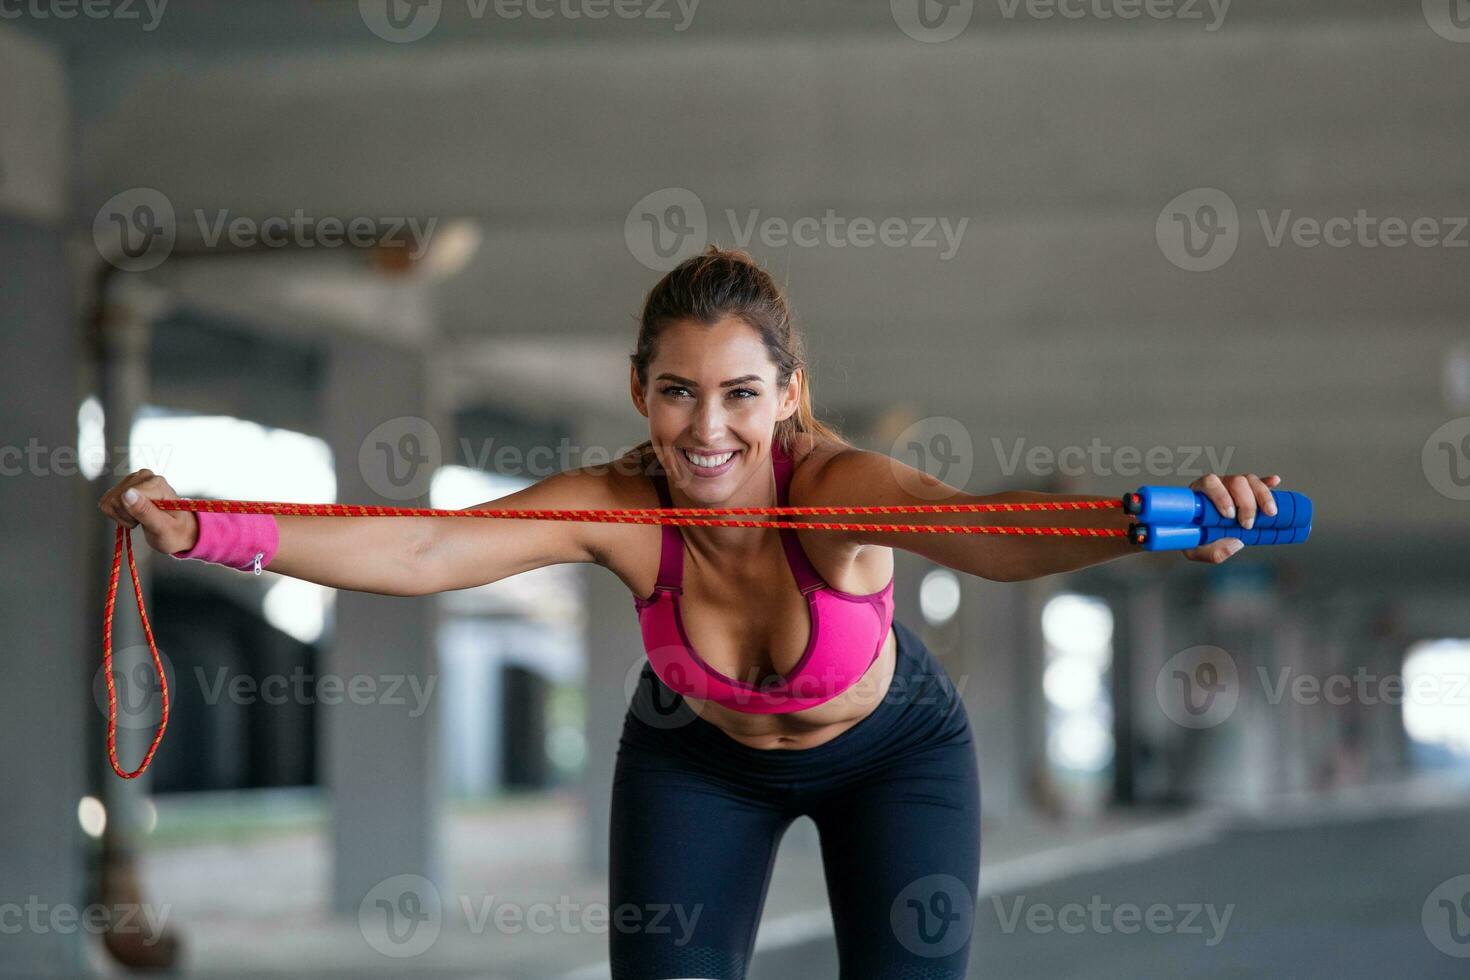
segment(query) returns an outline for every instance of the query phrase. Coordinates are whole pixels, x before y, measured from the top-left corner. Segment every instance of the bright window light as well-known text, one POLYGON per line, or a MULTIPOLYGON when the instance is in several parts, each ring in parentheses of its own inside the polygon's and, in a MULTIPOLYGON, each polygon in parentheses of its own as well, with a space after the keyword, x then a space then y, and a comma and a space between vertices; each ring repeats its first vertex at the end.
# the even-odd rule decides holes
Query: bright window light
POLYGON ((933 626, 940 626, 946 623, 956 615, 961 601, 961 587, 957 576, 949 569, 937 569, 931 571, 922 579, 919 594, 921 613, 927 623, 933 626))
POLYGON ((176 413, 150 406, 141 411, 133 426, 130 443, 132 469, 147 468, 163 476, 180 497, 328 503, 336 501, 337 488, 331 452, 324 439, 227 416, 208 416, 176 413))
POLYGON ((91 796, 85 796, 78 802, 78 819, 84 833, 88 836, 94 838, 100 838, 105 830, 106 824, 106 807, 98 798, 91 796))
POLYGON ((1102 679, 1095 667, 1083 657, 1058 657, 1046 666, 1043 678, 1043 688, 1047 700, 1056 707, 1068 712, 1083 710, 1103 700, 1102 679))
POLYGON ((463 509, 505 496, 532 485, 533 481, 500 475, 473 468, 455 465, 447 465, 435 470, 430 487, 431 507, 437 509, 463 509))
POLYGON ((1470 757, 1470 697, 1466 682, 1470 674, 1470 640, 1442 639, 1421 642, 1412 646, 1406 654, 1403 670, 1403 720, 1406 732, 1411 739, 1422 744, 1440 746, 1460 756, 1470 757))
POLYGON ((1086 772, 1097 772, 1106 768, 1113 760, 1114 742, 1111 733, 1098 717, 1080 714, 1069 716, 1052 730, 1048 742, 1048 755, 1056 763, 1066 768, 1086 772))
POLYGON ((104 427, 104 412, 98 397, 90 394, 79 406, 77 418, 78 435, 77 442, 79 467, 84 478, 90 481, 101 475, 106 466, 106 457, 104 427))
POLYGON ((1043 634, 1050 654, 1085 658, 1099 670, 1106 669, 1111 660, 1111 642, 1114 625, 1111 610, 1105 602, 1097 598, 1070 593, 1061 593, 1052 598, 1045 606, 1042 615, 1043 634))
POLYGON ((335 597, 335 590, 304 580, 280 576, 265 594, 262 610, 267 622, 303 643, 315 643, 324 631, 326 610, 335 597))

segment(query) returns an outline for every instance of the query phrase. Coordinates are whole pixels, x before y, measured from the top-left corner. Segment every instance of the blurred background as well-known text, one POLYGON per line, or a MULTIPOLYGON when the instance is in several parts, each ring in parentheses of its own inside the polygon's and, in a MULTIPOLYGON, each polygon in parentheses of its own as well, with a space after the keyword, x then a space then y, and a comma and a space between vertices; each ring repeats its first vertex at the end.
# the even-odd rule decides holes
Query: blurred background
MULTIPOLYGON (((1461 0, 361 0, 0 0, 0 464, 5 684, 0 685, 0 971, 13 976, 113 976, 147 968, 198 977, 607 977, 606 820, 618 734, 643 654, 628 590, 603 568, 564 565, 433 598, 380 597, 156 556, 137 538, 139 572, 170 685, 169 733, 143 779, 120 781, 106 764, 102 615, 114 537, 95 500, 124 474, 147 466, 187 497, 465 507, 620 453, 648 436, 626 390, 640 298, 665 270, 709 243, 747 248, 787 285, 807 337, 816 409, 857 445, 894 455, 974 494, 1016 489, 1112 495, 1216 472, 1277 473, 1318 505, 1307 545, 1251 549, 1218 569, 1155 554, 1031 582, 999 585, 898 555, 898 619, 922 634, 962 691, 977 738, 985 810, 973 977, 1462 977, 1470 973, 1470 211, 1470 5, 1461 0)), ((784 838, 757 942, 756 978, 838 976, 815 827, 803 818, 784 838)), ((149 746, 162 701, 124 567, 114 628, 120 757, 131 768, 149 746)))

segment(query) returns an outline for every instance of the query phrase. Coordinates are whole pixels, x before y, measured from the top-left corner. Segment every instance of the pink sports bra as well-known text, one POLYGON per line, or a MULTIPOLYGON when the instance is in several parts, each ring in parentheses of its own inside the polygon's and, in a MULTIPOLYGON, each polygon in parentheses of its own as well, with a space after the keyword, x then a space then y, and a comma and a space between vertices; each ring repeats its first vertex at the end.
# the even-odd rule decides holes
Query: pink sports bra
MULTIPOLYGON (((788 713, 816 706, 834 698, 857 682, 876 660, 889 633, 893 616, 893 579, 879 592, 860 596, 834 589, 821 578, 803 551, 795 530, 778 529, 787 563, 801 592, 808 598, 811 634, 802 656, 789 675, 774 677, 758 686, 721 674, 701 658, 692 646, 685 631, 680 608, 684 549, 682 535, 677 525, 663 525, 662 552, 656 587, 648 599, 633 595, 649 662, 660 680, 679 695, 712 701, 730 709, 755 714, 788 713)), ((772 455, 779 507, 787 505, 793 462, 777 443, 773 443, 772 455)), ((653 475, 663 509, 673 506, 664 474, 653 475)))

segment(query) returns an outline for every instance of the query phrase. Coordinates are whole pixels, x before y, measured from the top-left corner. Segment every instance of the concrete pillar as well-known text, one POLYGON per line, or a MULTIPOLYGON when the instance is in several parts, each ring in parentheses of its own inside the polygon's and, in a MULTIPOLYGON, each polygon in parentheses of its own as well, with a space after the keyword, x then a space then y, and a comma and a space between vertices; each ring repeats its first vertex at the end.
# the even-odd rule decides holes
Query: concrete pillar
POLYGON ((1023 816, 1032 807, 1034 786, 1045 762, 1045 706, 1041 689, 1044 649, 1040 628, 1040 608, 1048 588, 1044 582, 1000 583, 961 574, 962 602, 957 616, 961 636, 959 666, 945 664, 963 696, 975 736, 982 787, 982 809, 985 817, 1005 820, 1023 816))
MULTIPOLYGON (((322 657, 324 677, 337 678, 342 685, 339 703, 320 705, 321 772, 332 803, 333 855, 332 907, 340 914, 354 915, 366 893, 383 880, 402 874, 419 874, 443 888, 438 697, 430 697, 427 710, 413 718, 408 705, 352 696, 352 683, 374 682, 376 691, 390 690, 390 677, 427 685, 439 674, 436 655, 437 598, 383 596, 343 590, 336 599, 334 631, 322 657)), ((359 337, 339 337, 328 340, 329 367, 322 397, 322 429, 334 455, 339 501, 428 507, 429 480, 455 441, 449 418, 431 398, 432 380, 424 353, 359 337)))
POLYGON ((1148 793, 1140 782, 1154 777, 1150 722, 1157 720, 1154 684, 1158 671, 1167 659, 1165 629, 1166 604, 1162 582, 1155 578, 1138 577, 1126 580, 1126 586, 1107 595, 1114 617, 1113 653, 1111 675, 1111 696, 1114 718, 1113 732, 1115 746, 1113 798, 1118 804, 1129 805, 1148 793))
MULTIPOLYGON (((588 872, 601 875, 608 870, 608 845, 611 792, 618 742, 628 704, 629 675, 645 660, 641 634, 630 591, 615 574, 599 566, 589 565, 585 567, 586 627, 584 648, 587 657, 585 700, 587 753, 582 788, 584 808, 582 854, 588 872)), ((604 450, 599 457, 615 457, 646 438, 646 429, 640 429, 635 420, 587 417, 575 437, 589 464, 595 459, 589 450, 604 450)))
POLYGON ((1133 581, 1115 604, 1114 668, 1122 667, 1114 681, 1115 712, 1128 714, 1128 724, 1115 726, 1116 757, 1127 768, 1126 788, 1114 783, 1119 802, 1159 799, 1170 794, 1168 754, 1178 735, 1175 724, 1165 715, 1155 690, 1159 674, 1173 652, 1169 642, 1167 593, 1162 579, 1152 578, 1133 581))
MULTIPOLYGON (((82 606, 83 583, 105 573, 87 534, 95 525, 95 485, 78 475, 75 448, 82 362, 71 314, 62 229, 65 146, 62 139, 69 117, 60 58, 7 27, 0 27, 0 318, 7 356, 0 358, 0 417, 6 420, 0 536, 6 553, 0 564, 0 619, 6 626, 1 658, 7 683, 0 685, 0 713, 8 747, 0 756, 0 779, 7 801, 0 811, 0 904, 42 902, 41 923, 54 911, 79 913, 86 902, 86 843, 77 821, 77 803, 89 787, 88 758, 95 758, 99 728, 89 686, 100 661, 100 638, 82 606)), ((83 974, 81 930, 30 929, 26 924, 0 939, 0 967, 14 976, 69 976, 83 974)))
POLYGON ((1267 707, 1276 722, 1272 727, 1273 740, 1268 788, 1271 793, 1287 793, 1311 789, 1323 776, 1328 754, 1336 749, 1343 711, 1354 711, 1351 705, 1334 705, 1326 700, 1327 694, 1318 693, 1316 703, 1300 703, 1293 695, 1292 683, 1305 675, 1323 680, 1339 670, 1340 657, 1314 658, 1308 640, 1305 617, 1299 608, 1284 608, 1278 616, 1270 632, 1272 672, 1268 682, 1258 676, 1252 679, 1253 694, 1264 699, 1277 701, 1267 707))
MULTIPOLYGON (((105 301, 97 338, 101 359, 96 375, 97 393, 103 409, 106 468, 97 481, 93 499, 123 476, 152 460, 133 458, 129 450, 132 426, 149 393, 148 351, 152 332, 147 315, 132 307, 105 301)), ((136 606, 136 600, 125 553, 120 570, 113 624, 113 671, 118 697, 117 753, 120 765, 128 772, 135 768, 146 754, 161 716, 161 691, 156 687, 155 670, 136 606)), ((103 747, 96 755, 100 797, 109 813, 106 834, 109 853, 127 856, 137 848, 142 804, 152 785, 152 772, 131 780, 120 779, 112 770, 103 747)), ((100 638, 107 571, 116 548, 115 525, 94 509, 85 523, 94 530, 94 548, 88 564, 93 570, 89 586, 88 632, 100 638)), ((150 598, 154 557, 139 529, 131 531, 136 567, 146 603, 150 598)), ((93 745, 104 747, 105 715, 99 709, 93 745)), ((102 682, 100 672, 93 682, 95 687, 102 682)), ((94 656, 101 657, 100 639, 94 656)), ((158 751, 166 752, 167 740, 158 751)))

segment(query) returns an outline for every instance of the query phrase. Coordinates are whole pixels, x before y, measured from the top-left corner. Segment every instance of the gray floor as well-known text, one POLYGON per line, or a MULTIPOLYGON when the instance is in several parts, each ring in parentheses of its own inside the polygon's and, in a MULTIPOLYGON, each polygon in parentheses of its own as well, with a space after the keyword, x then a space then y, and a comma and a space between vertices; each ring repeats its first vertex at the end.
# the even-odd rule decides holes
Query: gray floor
MULTIPOLYGON (((1458 945, 1436 900, 1438 923, 1422 919, 1427 900, 1436 887, 1456 876, 1470 874, 1470 807, 1417 815, 1299 827, 1264 827, 1226 831, 1217 841, 1169 856, 981 900, 970 976, 989 980, 1145 978, 1271 978, 1350 980, 1361 978, 1470 978, 1470 958, 1455 958, 1437 949, 1430 936, 1470 957, 1470 934, 1458 945), (1136 932, 1125 934, 1111 924, 1128 924, 1127 909, 1138 908, 1136 932), (1145 916, 1155 904, 1153 927, 1145 916)), ((751 980, 837 977, 835 950, 828 941, 810 943, 761 958, 751 980)), ((1462 887, 1453 898, 1470 907, 1462 887)), ((1460 915, 1460 929, 1470 929, 1470 919, 1460 915)))

